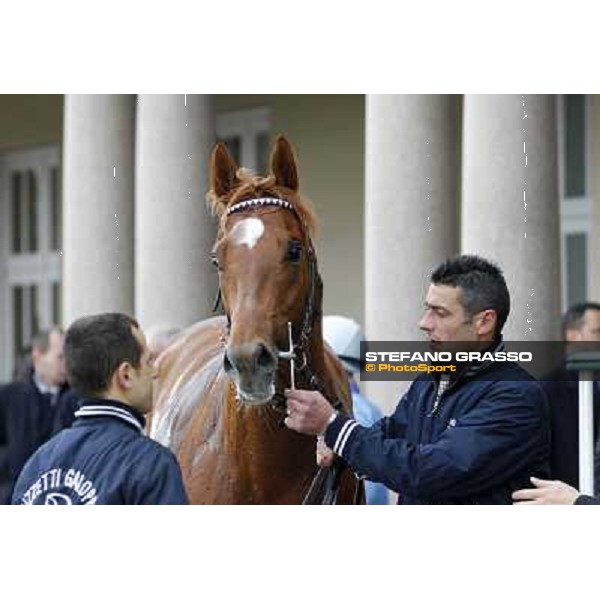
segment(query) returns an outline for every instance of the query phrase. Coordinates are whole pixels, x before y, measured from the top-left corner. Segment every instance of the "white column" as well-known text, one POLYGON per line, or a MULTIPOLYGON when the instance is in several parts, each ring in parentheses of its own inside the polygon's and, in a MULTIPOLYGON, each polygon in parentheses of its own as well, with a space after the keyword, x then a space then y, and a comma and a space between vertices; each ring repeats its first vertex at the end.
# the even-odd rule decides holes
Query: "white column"
POLYGON ((590 264, 588 266, 588 288, 587 299, 591 301, 600 302, 600 277, 597 275, 600 271, 600 195, 592 193, 591 197, 592 207, 592 212, 590 228, 590 234, 588 237, 588 242, 590 250, 588 254, 588 260, 590 264))
POLYGON ((210 154, 215 140, 215 128, 212 97, 200 95, 139 95, 138 100, 138 113, 136 139, 136 313, 144 327, 165 326, 186 326, 210 315, 210 308, 217 288, 216 279, 208 259, 216 230, 205 203, 205 195, 208 190, 208 170, 210 154))
MULTIPOLYGON (((440 262, 458 252, 458 212, 460 157, 460 97, 444 95, 369 95, 366 101, 365 298, 366 332, 368 339, 375 341, 392 340, 424 340, 417 324, 421 316, 430 273, 440 262)), ((402 385, 395 382, 368 382, 368 395, 389 413, 396 405, 402 385)))
MULTIPOLYGON (((592 209, 590 228, 588 239, 589 250, 588 255, 588 287, 587 300, 600 302, 600 278, 598 274, 600 270, 600 173, 599 169, 594 169, 592 176, 587 179, 591 182, 591 189, 589 195, 591 199, 592 209)), ((600 157, 600 99, 599 95, 593 95, 590 102, 591 112, 588 122, 588 130, 586 134, 591 136, 591 144, 592 150, 591 165, 599 165, 600 157)))
POLYGON ((133 201, 134 97, 130 95, 66 95, 65 99, 64 124, 63 188, 64 192, 63 229, 63 312, 65 325, 69 325, 73 319, 83 315, 109 311, 133 313, 133 201))
POLYGON ((506 340, 559 340, 560 304, 560 254, 558 187, 556 101, 554 95, 467 95, 464 104, 462 246, 463 252, 480 254, 497 262, 504 271, 511 296, 511 312, 503 333, 506 340))

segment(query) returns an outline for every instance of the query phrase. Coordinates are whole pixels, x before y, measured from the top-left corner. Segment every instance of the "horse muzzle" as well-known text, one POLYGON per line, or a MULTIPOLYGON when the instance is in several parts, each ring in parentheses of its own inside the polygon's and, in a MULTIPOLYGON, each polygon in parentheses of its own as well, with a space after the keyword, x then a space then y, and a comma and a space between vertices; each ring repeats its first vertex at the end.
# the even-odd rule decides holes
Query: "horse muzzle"
POLYGON ((224 356, 224 369, 228 376, 234 381, 240 400, 245 403, 258 405, 268 403, 275 393, 274 379, 277 367, 277 355, 263 342, 258 341, 228 346, 224 356))

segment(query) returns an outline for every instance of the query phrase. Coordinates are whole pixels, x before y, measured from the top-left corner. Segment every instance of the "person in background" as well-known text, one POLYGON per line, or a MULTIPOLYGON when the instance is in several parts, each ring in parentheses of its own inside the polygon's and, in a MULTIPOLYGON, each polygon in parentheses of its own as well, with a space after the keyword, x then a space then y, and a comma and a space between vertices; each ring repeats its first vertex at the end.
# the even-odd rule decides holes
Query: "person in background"
POLYGON ((67 384, 63 349, 65 336, 57 326, 36 335, 31 342, 30 365, 21 372, 22 380, 18 380, 0 387, 0 503, 4 504, 9 503, 12 489, 20 471, 27 460, 40 446, 61 430, 70 426, 74 419, 74 413, 78 405, 78 398, 69 388, 67 384))
MULTIPOLYGON (((332 348, 340 360, 347 374, 352 395, 354 418, 362 425, 369 427, 384 416, 378 407, 361 394, 356 378, 360 371, 360 342, 366 340, 357 321, 341 316, 332 315, 323 317, 323 336, 325 340, 332 348)), ((382 484, 366 480, 365 487, 367 504, 388 504, 389 495, 387 488, 382 484)))
MULTIPOLYGON (((560 504, 565 505, 600 504, 599 490, 600 464, 599 432, 600 428, 600 380, 593 381, 594 399, 594 437, 596 441, 595 464, 595 497, 578 492, 579 480, 579 406, 578 375, 575 371, 568 371, 564 365, 541 382, 548 396, 552 428, 551 475, 555 480, 548 480, 531 477, 533 488, 517 490, 512 496, 515 504, 560 504)), ((562 327, 564 340, 567 344, 567 352, 575 350, 578 342, 600 342, 600 303, 586 302, 570 307, 563 317, 562 327)))
MULTIPOLYGON (((547 395, 550 412, 551 436, 550 476, 554 479, 562 481, 576 489, 579 484, 579 409, 578 372, 567 370, 564 364, 556 370, 542 379, 540 383, 547 395)), ((562 336, 567 345, 566 349, 567 353, 573 350, 579 342, 600 342, 600 303, 587 302, 571 306, 564 315, 562 322, 562 336)), ((598 443, 600 432, 600 382, 594 381, 594 441, 598 443)), ((600 474, 598 461, 596 461, 596 485, 600 474)))

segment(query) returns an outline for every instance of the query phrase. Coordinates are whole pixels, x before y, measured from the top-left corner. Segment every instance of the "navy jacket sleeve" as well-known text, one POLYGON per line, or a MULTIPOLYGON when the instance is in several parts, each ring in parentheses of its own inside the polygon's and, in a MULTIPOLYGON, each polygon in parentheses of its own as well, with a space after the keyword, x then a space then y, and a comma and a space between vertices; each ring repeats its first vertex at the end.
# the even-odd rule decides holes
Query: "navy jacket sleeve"
POLYGON ((596 505, 600 504, 600 500, 596 497, 587 495, 581 495, 579 496, 578 496, 574 504, 577 505, 596 505))
MULTIPOLYGON (((538 453, 547 441, 548 430, 543 393, 536 383, 505 388, 487 393, 472 411, 458 419, 454 427, 449 427, 434 443, 424 444, 409 443, 406 439, 388 435, 381 427, 366 428, 340 414, 327 429, 325 442, 348 463, 353 470, 398 492, 410 492, 419 496, 454 497, 467 496, 484 488, 494 486, 505 481, 529 464, 533 453, 538 453)), ((407 409, 398 407, 403 413, 407 409)))
POLYGON ((153 448, 154 459, 149 466, 147 461, 143 461, 138 470, 136 478, 132 486, 132 497, 128 499, 127 504, 174 505, 190 504, 184 487, 180 468, 175 456, 170 451, 157 445, 153 448))

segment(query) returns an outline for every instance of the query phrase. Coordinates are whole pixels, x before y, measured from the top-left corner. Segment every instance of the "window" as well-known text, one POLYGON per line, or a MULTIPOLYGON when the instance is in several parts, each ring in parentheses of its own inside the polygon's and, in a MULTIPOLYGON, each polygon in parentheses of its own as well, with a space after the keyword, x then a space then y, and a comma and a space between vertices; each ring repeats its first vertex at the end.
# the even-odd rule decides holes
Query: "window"
POLYGON ((50 170, 50 213, 50 226, 51 234, 50 249, 56 251, 62 250, 62 194, 60 184, 60 175, 58 167, 52 167, 50 170))
POLYGON ((57 147, 49 147, 0 155, 0 263, 4 268, 0 269, 0 381, 10 377, 13 365, 30 344, 32 336, 54 324, 60 324, 61 278, 62 209, 60 183, 59 154, 57 147))
POLYGON ((265 174, 268 168, 269 136, 270 129, 268 112, 267 108, 259 108, 219 114, 216 123, 218 139, 226 144, 229 150, 239 165, 260 174, 265 174))
POLYGON ((30 169, 25 170, 16 170, 11 173, 11 188, 10 192, 12 215, 12 250, 14 254, 36 252, 38 248, 38 198, 36 173, 30 169))
POLYGON ((21 173, 15 172, 11 174, 10 182, 11 180, 10 196, 12 220, 12 252, 16 254, 21 253, 21 223, 23 218, 21 214, 21 200, 20 196, 21 188, 21 173))
POLYGON ((587 300, 588 287, 591 266, 588 251, 592 208, 589 189, 590 165, 589 106, 590 98, 584 95, 565 95, 559 97, 558 109, 560 206, 562 293, 562 307, 563 311, 574 303, 587 300))
POLYGON ((585 233, 573 233, 566 235, 566 262, 569 268, 567 270, 567 306, 586 301, 586 249, 587 241, 585 233))
POLYGON ((62 323, 62 288, 61 283, 57 282, 52 282, 52 324, 58 324, 62 323))
POLYGON ((12 311, 14 321, 13 352, 15 359, 22 356, 25 351, 29 348, 32 337, 39 333, 40 328, 38 286, 34 285, 29 285, 23 286, 20 285, 12 287, 13 304, 12 311))

